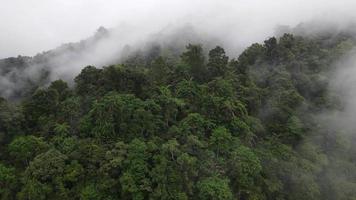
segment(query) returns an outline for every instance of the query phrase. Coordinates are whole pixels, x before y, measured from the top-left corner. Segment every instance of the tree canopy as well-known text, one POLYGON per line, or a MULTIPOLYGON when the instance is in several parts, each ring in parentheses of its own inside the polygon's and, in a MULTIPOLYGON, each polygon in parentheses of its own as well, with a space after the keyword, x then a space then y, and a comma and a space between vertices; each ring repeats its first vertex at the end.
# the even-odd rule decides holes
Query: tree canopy
POLYGON ((338 109, 338 103, 332 96, 325 81, 329 78, 333 62, 349 51, 356 42, 342 36, 309 38, 285 34, 279 38, 271 37, 261 44, 252 44, 236 58, 229 58, 222 47, 218 46, 208 51, 202 44, 188 44, 180 56, 165 57, 176 53, 162 52, 160 48, 154 48, 143 57, 139 54, 120 64, 99 68, 92 66, 86 66, 75 79, 73 87, 62 80, 56 80, 47 87, 41 87, 31 92, 29 96, 16 103, 0 98, 0 199, 6 200, 17 199, 29 200, 36 199, 111 199, 129 199, 140 200, 167 199, 186 200, 191 199, 214 200, 298 200, 302 199, 347 200, 356 198, 356 168, 354 155, 350 146, 346 145, 347 141, 356 139, 338 132, 327 134, 331 131, 321 127, 313 116, 325 109, 338 109), (333 150, 332 146, 340 152, 349 152, 340 157, 333 150), (323 138, 315 143, 312 138, 323 138))

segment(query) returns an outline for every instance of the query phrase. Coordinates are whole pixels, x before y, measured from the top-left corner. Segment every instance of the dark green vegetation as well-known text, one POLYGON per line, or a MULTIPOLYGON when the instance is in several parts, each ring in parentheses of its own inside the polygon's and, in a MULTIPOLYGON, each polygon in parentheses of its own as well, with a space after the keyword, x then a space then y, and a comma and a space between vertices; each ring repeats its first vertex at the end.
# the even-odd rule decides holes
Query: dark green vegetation
POLYGON ((221 46, 207 52, 199 45, 188 45, 185 51, 178 57, 157 48, 150 56, 134 56, 123 64, 101 68, 87 67, 76 77, 74 88, 69 88, 65 82, 60 80, 52 82, 47 88, 40 88, 15 105, 4 99, 0 99, 0 199, 40 200, 45 199, 128 199, 141 200, 145 199, 270 200, 356 199, 356 165, 352 147, 342 143, 352 139, 324 129, 318 123, 314 116, 326 109, 331 110, 339 108, 338 102, 328 90, 328 76, 333 67, 332 63, 353 47, 354 41, 342 35, 332 37, 306 38, 286 34, 279 39, 271 38, 261 44, 253 44, 236 59, 229 59, 221 46), (318 138, 317 142, 310 138, 318 138))

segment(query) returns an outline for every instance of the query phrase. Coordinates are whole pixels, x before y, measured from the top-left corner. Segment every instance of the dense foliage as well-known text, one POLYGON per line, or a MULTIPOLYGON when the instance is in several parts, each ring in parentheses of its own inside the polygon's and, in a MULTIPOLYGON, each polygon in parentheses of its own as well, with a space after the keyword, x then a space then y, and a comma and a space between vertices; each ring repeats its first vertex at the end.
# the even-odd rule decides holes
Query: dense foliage
POLYGON ((236 59, 229 59, 222 48, 218 46, 208 52, 200 45, 189 44, 180 57, 168 56, 169 52, 157 51, 149 57, 135 57, 123 64, 98 68, 87 65, 75 79, 75 85, 72 89, 62 80, 53 81, 48 87, 37 88, 30 96, 16 104, 0 99, 0 199, 40 200, 45 199, 132 199, 136 200, 151 199, 255 200, 348 199, 356 199, 356 160, 353 154, 345 153, 339 159, 332 149, 347 152, 353 147, 342 144, 346 137, 336 140, 337 133, 328 134, 313 116, 324 109, 338 109, 337 101, 328 90, 328 73, 332 68, 332 63, 353 47, 353 41, 343 36, 310 39, 286 34, 277 39, 273 37, 260 44, 252 44, 236 59), (334 174, 332 169, 342 167, 343 174, 334 174), (311 140, 311 136, 321 138, 318 144, 311 140))

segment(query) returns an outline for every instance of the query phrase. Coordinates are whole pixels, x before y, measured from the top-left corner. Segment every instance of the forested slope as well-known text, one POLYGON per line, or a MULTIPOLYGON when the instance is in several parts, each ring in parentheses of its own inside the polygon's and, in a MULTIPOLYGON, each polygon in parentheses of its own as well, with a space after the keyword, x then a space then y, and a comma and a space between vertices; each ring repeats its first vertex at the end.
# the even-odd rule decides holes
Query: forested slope
POLYGON ((101 68, 86 66, 75 79, 75 84, 73 88, 61 80, 54 81, 47 87, 39 88, 16 104, 4 99, 0 101, 0 194, 1 199, 145 199, 198 199, 213 200, 232 199, 251 200, 264 199, 269 200, 356 199, 356 161, 353 145, 346 145, 347 141, 355 141, 355 136, 328 129, 316 117, 326 110, 342 110, 338 97, 329 90, 330 76, 340 58, 354 47, 354 40, 346 34, 320 37, 303 37, 286 34, 279 38, 272 37, 261 44, 252 44, 236 59, 228 58, 223 48, 218 46, 210 51, 201 45, 189 44, 179 57, 165 49, 157 48, 143 57, 135 56, 120 64, 101 68))

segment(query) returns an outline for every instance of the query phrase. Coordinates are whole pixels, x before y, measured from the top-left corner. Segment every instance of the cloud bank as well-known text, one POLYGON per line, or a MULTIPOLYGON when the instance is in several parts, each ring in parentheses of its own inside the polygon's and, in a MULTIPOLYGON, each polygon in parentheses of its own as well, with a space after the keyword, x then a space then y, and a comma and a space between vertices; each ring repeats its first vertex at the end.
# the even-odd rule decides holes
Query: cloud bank
POLYGON ((212 0, 138 0, 128 1, 108 0, 104 2, 99 0, 3 0, 0 9, 0 22, 4 31, 0 31, 0 58, 22 56, 34 56, 30 58, 24 58, 26 67, 22 66, 13 68, 13 64, 7 65, 11 60, 0 61, 1 82, 0 95, 6 97, 10 97, 16 94, 16 90, 20 90, 31 82, 39 82, 41 72, 48 71, 50 80, 44 80, 45 83, 57 79, 63 79, 70 82, 78 74, 83 67, 89 65, 102 66, 116 63, 128 53, 126 47, 130 46, 131 51, 144 48, 150 43, 169 44, 180 46, 193 42, 223 46, 231 58, 237 57, 242 50, 253 43, 263 41, 273 35, 295 30, 289 28, 306 23, 303 35, 328 30, 331 26, 335 30, 349 28, 351 23, 355 23, 356 14, 353 10, 356 6, 356 2, 351 0, 332 1, 322 0, 228 0, 224 1, 212 0), (94 32, 101 26, 108 28, 94 32))
MULTIPOLYGON (((142 37, 161 31, 168 27, 177 27, 189 23, 200 32, 208 33, 224 39, 235 48, 241 49, 253 42, 260 41, 273 34, 275 27, 279 25, 295 26, 299 23, 318 18, 340 22, 355 18, 356 14, 352 9, 356 7, 356 2, 351 0, 332 1, 324 0, 229 0, 222 1, 214 0, 134 0, 130 1, 116 0, 108 0, 104 1, 94 0, 2 0, 0 10, 0 21, 2 28, 0 35, 0 58, 21 55, 35 55, 36 53, 52 49, 63 43, 78 41, 89 36, 100 26, 112 28, 128 25, 133 27, 136 32, 142 37)), ((136 37, 137 33, 132 35, 136 37)))

